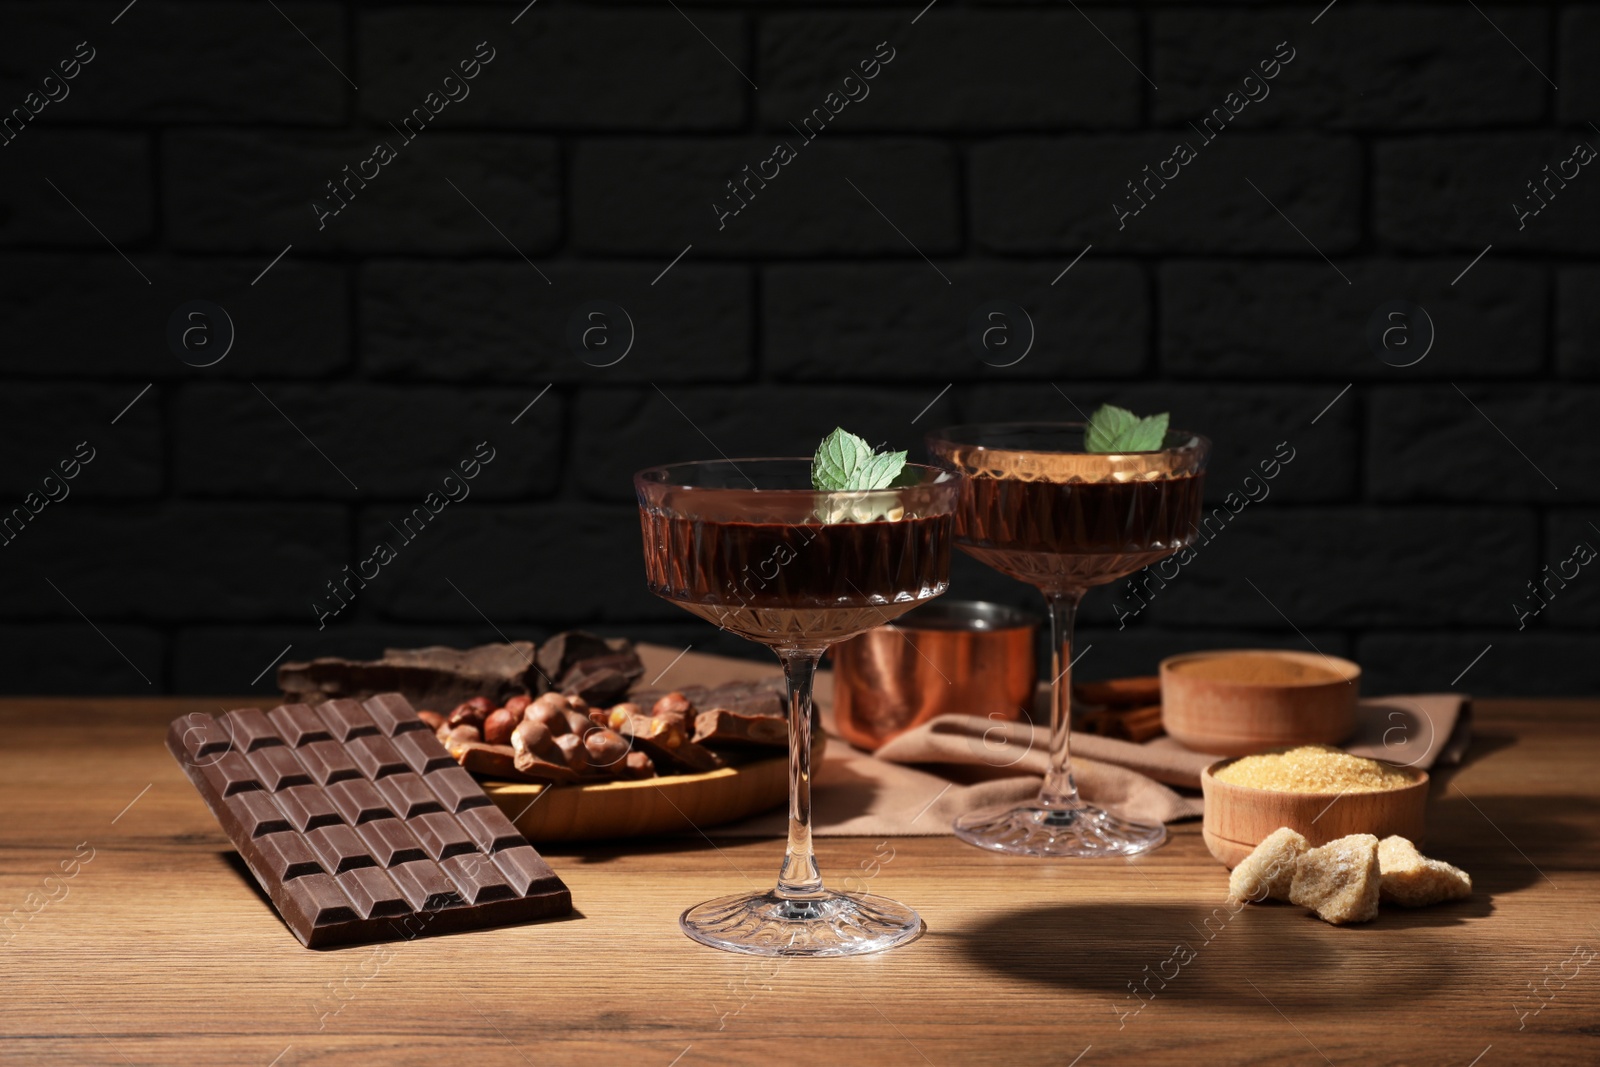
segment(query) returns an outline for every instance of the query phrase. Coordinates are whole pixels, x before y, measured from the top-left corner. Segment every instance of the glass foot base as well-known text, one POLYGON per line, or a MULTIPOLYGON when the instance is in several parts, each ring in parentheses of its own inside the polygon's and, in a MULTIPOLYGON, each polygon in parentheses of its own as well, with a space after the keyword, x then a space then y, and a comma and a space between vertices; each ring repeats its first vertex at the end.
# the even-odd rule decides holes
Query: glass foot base
POLYGON ((1165 827, 1128 822, 1096 807, 1084 804, 1072 809, 1058 810, 1031 805, 981 810, 961 817, 954 822, 954 833, 963 840, 978 847, 1009 854, 1042 857, 1102 858, 1133 855, 1153 849, 1166 841, 1165 827))
POLYGON ((834 957, 876 952, 916 939, 923 930, 922 921, 914 910, 888 898, 869 894, 846 895, 831 893, 817 900, 796 901, 784 899, 772 893, 721 897, 698 905, 681 914, 680 926, 690 938, 715 948, 752 955, 834 957))

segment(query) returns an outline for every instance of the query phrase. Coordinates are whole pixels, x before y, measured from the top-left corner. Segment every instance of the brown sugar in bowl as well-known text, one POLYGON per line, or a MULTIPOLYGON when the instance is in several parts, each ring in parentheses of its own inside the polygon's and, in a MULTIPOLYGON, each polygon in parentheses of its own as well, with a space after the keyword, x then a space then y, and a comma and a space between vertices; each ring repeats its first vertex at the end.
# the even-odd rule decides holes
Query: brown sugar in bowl
POLYGON ((1297 651, 1240 649, 1188 653, 1164 659, 1160 664, 1162 720, 1166 733, 1191 750, 1219 755, 1245 755, 1278 747, 1312 743, 1340 744, 1353 735, 1361 669, 1357 664, 1341 658, 1297 651))
POLYGON ((1228 783, 1215 778, 1215 773, 1236 760, 1225 758, 1202 771, 1201 785, 1204 798, 1203 839, 1214 857, 1231 870, 1254 850, 1258 843, 1282 826, 1301 833, 1314 848, 1350 834, 1369 833, 1381 838, 1397 834, 1419 844, 1423 841, 1429 774, 1417 768, 1393 768, 1411 781, 1402 787, 1368 792, 1293 792, 1228 783))

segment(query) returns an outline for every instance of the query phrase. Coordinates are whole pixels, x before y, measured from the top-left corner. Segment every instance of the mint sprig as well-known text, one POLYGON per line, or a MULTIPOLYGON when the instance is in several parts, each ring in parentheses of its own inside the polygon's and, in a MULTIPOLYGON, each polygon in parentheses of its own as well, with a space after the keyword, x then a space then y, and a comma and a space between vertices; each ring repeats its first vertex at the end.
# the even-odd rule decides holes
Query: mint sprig
POLYGON ((907 451, 877 453, 866 440, 837 427, 820 444, 813 458, 811 472, 813 488, 820 491, 859 491, 878 490, 895 487, 906 472, 907 451))
POLYGON ((1161 449, 1169 426, 1169 413, 1163 413, 1142 418, 1123 408, 1103 403, 1090 418, 1085 434, 1086 451, 1093 453, 1118 453, 1156 451, 1161 449))

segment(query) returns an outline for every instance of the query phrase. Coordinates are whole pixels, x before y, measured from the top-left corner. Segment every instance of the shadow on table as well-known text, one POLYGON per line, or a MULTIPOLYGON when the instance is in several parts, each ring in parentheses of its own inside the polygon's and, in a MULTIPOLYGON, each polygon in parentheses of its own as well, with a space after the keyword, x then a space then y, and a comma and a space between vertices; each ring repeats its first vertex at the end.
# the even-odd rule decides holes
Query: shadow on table
POLYGON ((1600 796, 1465 793, 1452 783, 1434 795, 1430 803, 1425 854, 1456 864, 1472 875, 1475 889, 1492 895, 1552 884, 1559 871, 1596 870, 1596 850, 1600 843, 1600 796))
MULTIPOLYGON (((1261 1010, 1344 1011, 1377 1003, 1387 996, 1426 995, 1458 982, 1458 968, 1440 959, 1432 940, 1406 936, 1417 923, 1407 919, 1432 911, 1439 924, 1461 924, 1493 910, 1487 897, 1411 912, 1387 909, 1373 923, 1336 928, 1291 905, 1246 906, 1234 913, 1228 906, 1120 903, 1066 904, 1005 912, 947 935, 972 962, 991 971, 1035 983, 1108 995, 1129 1011, 1162 998, 1261 1010)), ((1462 958, 1470 958, 1473 942, 1460 932, 1450 935, 1462 958)))

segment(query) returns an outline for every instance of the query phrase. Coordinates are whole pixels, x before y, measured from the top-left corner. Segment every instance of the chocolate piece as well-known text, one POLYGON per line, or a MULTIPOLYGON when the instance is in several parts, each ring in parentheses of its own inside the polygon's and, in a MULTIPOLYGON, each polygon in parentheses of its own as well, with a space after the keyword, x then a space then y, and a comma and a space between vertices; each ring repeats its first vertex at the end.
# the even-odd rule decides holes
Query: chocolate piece
POLYGON ((478 853, 470 853, 461 855, 453 855, 441 861, 440 865, 460 890, 467 904, 482 904, 498 900, 515 898, 518 894, 513 886, 490 860, 478 853))
POLYGON ((315 784, 286 789, 273 795, 273 799, 295 830, 301 833, 323 826, 336 825, 343 821, 325 790, 315 784))
POLYGON ((380 736, 362 736, 354 739, 345 747, 365 778, 374 780, 407 770, 408 764, 390 741, 380 736))
POLYGON ((531 749, 526 749, 514 755, 515 779, 550 784, 568 784, 578 780, 578 775, 569 767, 545 758, 531 749))
POLYGON ((397 696, 363 705, 353 701, 235 713, 224 722, 197 714, 173 721, 166 744, 296 937, 309 948, 379 941, 480 928, 570 912, 570 893, 467 773, 445 756, 443 765, 407 739, 420 739, 445 754, 397 696), (418 773, 407 752, 425 769, 418 773))
POLYGON ((335 881, 354 905, 357 916, 362 919, 386 916, 400 916, 409 914, 412 910, 394 881, 379 867, 364 867, 347 871, 335 877, 335 881))
POLYGON ((451 741, 447 749, 467 771, 490 777, 509 778, 519 777, 514 765, 514 753, 509 745, 490 745, 479 742, 451 741))
POLYGON ((389 873, 414 910, 425 913, 451 907, 457 907, 465 903, 460 892, 438 864, 430 859, 425 858, 400 864, 391 869, 389 873))
POLYGON ((425 781, 442 802, 446 812, 457 813, 471 807, 489 804, 490 800, 469 773, 457 766, 427 774, 425 781))
POLYGON ((179 756, 180 762, 200 764, 210 762, 232 749, 232 739, 224 725, 208 715, 200 713, 191 713, 175 721, 172 728, 178 731, 179 756))
POLYGON ((440 813, 421 816, 411 821, 410 826, 430 858, 441 861, 451 856, 477 851, 473 839, 456 818, 440 813))
POLYGON ((318 785, 326 786, 338 781, 362 777, 361 771, 347 749, 336 740, 312 741, 296 749, 296 755, 318 785))
POLYGON ((364 701, 364 705, 384 736, 391 737, 407 732, 426 729, 426 725, 406 701, 397 694, 390 693, 377 695, 364 701))
MULTIPOLYGON (((538 694, 547 688, 534 662, 535 646, 530 642, 512 642, 461 650, 439 647, 404 650, 386 650, 381 660, 365 661, 329 658, 281 664, 276 680, 288 699, 314 704, 333 698, 365 699, 392 693, 409 707, 446 712, 473 696, 487 696, 499 707, 510 697, 521 693, 538 694)), ((388 718, 381 709, 368 709, 386 736, 393 736, 388 718)))
POLYGON ((351 826, 342 824, 321 827, 307 832, 303 838, 321 862, 323 869, 335 874, 359 867, 376 865, 375 859, 369 855, 366 844, 351 826))
POLYGON ((492 805, 470 809, 459 814, 458 820, 483 852, 494 853, 523 844, 526 840, 498 807, 492 805))
POLYGON ((314 709, 304 703, 279 706, 268 713, 268 718, 276 728, 280 736, 289 747, 298 748, 311 742, 332 740, 332 735, 314 709))
POLYGON ((280 746, 284 744, 275 727, 261 710, 250 708, 227 712, 222 718, 222 724, 231 736, 235 751, 249 753, 268 746, 280 746))
POLYGON ((384 818, 358 826, 357 830, 371 855, 378 861, 378 865, 386 869, 405 863, 428 858, 425 850, 417 838, 399 818, 384 818))
POLYGON ((228 751, 201 765, 198 769, 202 777, 219 797, 225 798, 247 790, 261 789, 262 785, 253 769, 245 758, 236 751, 228 751))
POLYGON ((455 761, 434 736, 424 731, 403 733, 393 738, 392 745, 413 772, 419 775, 425 775, 453 765, 455 761))
POLYGON ((247 837, 254 838, 295 829, 269 795, 263 791, 247 791, 224 799, 224 803, 247 837))
MULTIPOLYGON (((781 677, 755 682, 733 682, 714 687, 684 686, 677 690, 698 709, 724 709, 747 715, 770 716, 784 718, 787 714, 787 685, 781 677)), ((671 690, 641 690, 628 695, 630 700, 649 709, 671 690)))
POLYGON ((334 783, 326 788, 325 792, 344 824, 354 827, 374 820, 395 818, 396 814, 372 783, 364 779, 352 779, 334 783))
POLYGON ((315 709, 326 725, 332 736, 333 741, 344 744, 356 737, 369 734, 375 735, 379 733, 379 727, 359 702, 351 699, 338 699, 319 704, 315 709))
MULTIPOLYGON (((403 773, 386 777, 376 782, 376 787, 387 802, 391 810, 401 819, 411 819, 422 814, 445 811, 442 802, 418 774, 403 773)), ((446 755, 446 767, 451 763, 446 755)))
POLYGON ((495 863, 519 894, 526 895, 542 885, 559 885, 559 879, 540 856, 531 846, 521 845, 497 851, 493 857, 495 863))
POLYGON ((625 697, 630 686, 642 672, 642 666, 638 673, 632 674, 610 668, 589 669, 580 665, 566 676, 560 684, 563 693, 581 697, 590 704, 602 706, 615 703, 625 697))
POLYGON ((269 793, 293 787, 312 784, 312 777, 296 757, 292 749, 280 745, 259 749, 246 755, 247 761, 256 773, 258 779, 269 793))
POLYGON ((615 649, 599 636, 585 631, 575 630, 557 633, 539 645, 536 658, 538 667, 547 679, 556 682, 579 660, 607 656, 620 649, 615 649))
POLYGON ((714 752, 685 737, 682 731, 669 722, 640 715, 613 718, 612 728, 649 754, 658 767, 663 763, 692 772, 704 772, 718 769, 726 765, 724 760, 714 752))
POLYGON ((712 744, 756 745, 783 747, 787 745, 787 725, 784 719, 767 716, 746 715, 723 708, 713 708, 696 715, 693 741, 700 744, 712 744))

